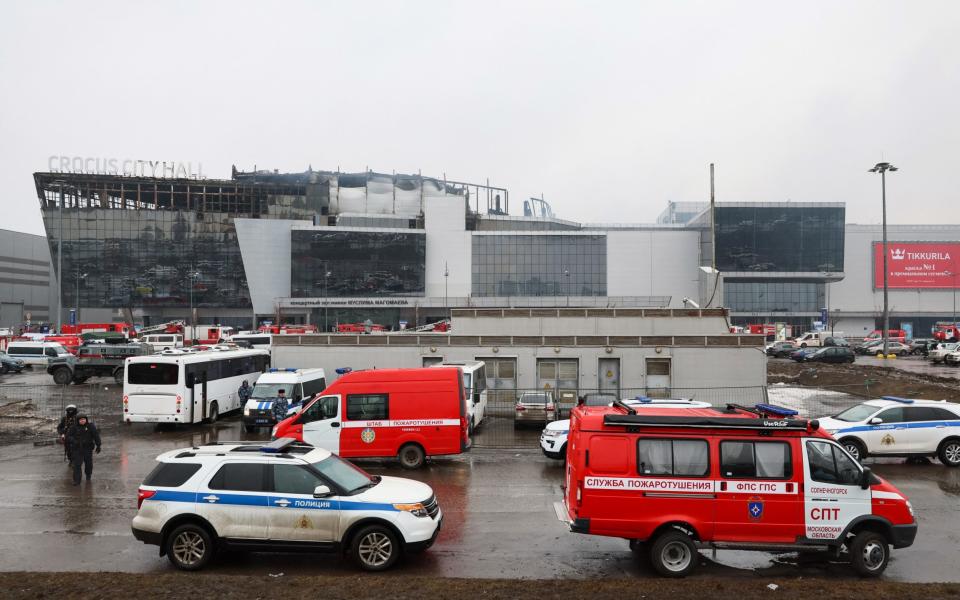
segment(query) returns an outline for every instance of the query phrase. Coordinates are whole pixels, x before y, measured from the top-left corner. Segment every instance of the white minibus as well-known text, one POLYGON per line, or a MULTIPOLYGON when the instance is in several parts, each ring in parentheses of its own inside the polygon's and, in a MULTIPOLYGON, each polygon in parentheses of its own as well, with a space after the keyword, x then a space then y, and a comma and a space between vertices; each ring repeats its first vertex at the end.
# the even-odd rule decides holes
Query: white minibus
POLYGON ((123 401, 123 418, 124 422, 171 423, 215 422, 221 414, 241 409, 240 400, 237 392, 243 380, 253 381, 269 367, 269 353, 261 350, 214 347, 209 350, 170 350, 151 356, 129 357, 125 362, 123 401))

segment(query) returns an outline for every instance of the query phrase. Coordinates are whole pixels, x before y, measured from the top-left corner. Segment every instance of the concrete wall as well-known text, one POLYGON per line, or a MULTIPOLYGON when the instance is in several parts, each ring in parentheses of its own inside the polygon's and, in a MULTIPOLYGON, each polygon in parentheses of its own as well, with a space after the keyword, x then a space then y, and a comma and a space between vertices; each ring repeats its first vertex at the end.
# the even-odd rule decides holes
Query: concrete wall
MULTIPOLYGON (((560 347, 558 352, 552 347, 520 346, 503 347, 477 346, 356 346, 281 345, 273 347, 272 362, 274 367, 323 368, 331 375, 338 366, 358 369, 422 367, 424 357, 441 357, 446 360, 470 360, 490 357, 517 358, 517 389, 532 389, 537 387, 536 359, 579 359, 579 386, 581 390, 593 390, 598 388, 598 361, 602 358, 619 358, 621 362, 621 390, 644 388, 646 383, 645 358, 668 358, 672 360, 671 387, 678 388, 756 387, 766 385, 766 358, 761 347, 662 347, 658 353, 656 347, 612 347, 609 353, 605 347, 560 347)), ((744 398, 744 402, 761 400, 761 398, 744 398)))
POLYGON ((291 230, 293 226, 311 226, 312 222, 299 220, 267 219, 250 219, 238 218, 234 221, 251 298, 254 314, 274 314, 274 300, 279 297, 289 297, 291 286, 291 230))
POLYGON ((16 328, 22 325, 26 319, 26 314, 30 313, 32 323, 56 321, 56 279, 52 268, 49 248, 46 237, 37 235, 0 229, 0 327, 16 328))
MULTIPOLYGON (((844 268, 846 276, 841 282, 829 284, 829 300, 832 316, 836 319, 881 315, 883 303, 882 289, 873 290, 873 242, 882 240, 881 225, 847 225, 845 232, 844 268)), ((912 315, 922 314, 939 315, 951 315, 954 293, 950 290, 891 290, 888 295, 891 314, 912 315)), ((960 225, 888 225, 888 241, 960 241, 960 225)))
POLYGON ((699 262, 699 232, 692 230, 632 230, 624 231, 610 230, 606 232, 607 238, 607 291, 609 296, 671 296, 670 307, 682 307, 682 297, 699 298, 698 274, 699 262))
POLYGON ((471 234, 465 230, 465 210, 463 204, 446 197, 426 197, 425 202, 426 259, 425 268, 425 295, 429 297, 442 298, 447 294, 449 298, 464 298, 470 295, 472 280, 472 257, 471 234), (449 277, 444 278, 445 266, 448 270, 449 277))
POLYGON ((618 336, 730 335, 725 319, 722 315, 702 317, 674 316, 618 316, 625 310, 613 311, 599 311, 604 316, 584 316, 584 311, 562 309, 559 314, 564 315, 581 313, 577 316, 529 316, 538 314, 523 310, 504 310, 503 316, 489 317, 485 310, 483 316, 472 316, 457 311, 454 320, 454 330, 457 335, 507 335, 524 336, 537 335, 560 336, 618 336))

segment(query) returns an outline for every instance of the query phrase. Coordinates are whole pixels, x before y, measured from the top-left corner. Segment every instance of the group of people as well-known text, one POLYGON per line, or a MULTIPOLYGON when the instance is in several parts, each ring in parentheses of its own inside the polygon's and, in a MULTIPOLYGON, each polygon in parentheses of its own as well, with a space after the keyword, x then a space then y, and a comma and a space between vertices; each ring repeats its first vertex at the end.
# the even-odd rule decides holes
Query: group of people
MULTIPOLYGON (((284 389, 278 389, 276 397, 272 399, 272 409, 277 422, 279 422, 286 418, 289 406, 288 401, 284 389)), ((249 385, 248 381, 244 380, 238 390, 238 395, 241 407, 245 405, 252 395, 252 389, 249 385)))
POLYGON ((65 457, 72 469, 73 485, 80 485, 84 473, 88 482, 91 480, 93 468, 93 454, 101 453, 101 439, 96 425, 85 414, 79 414, 76 406, 71 404, 66 407, 65 413, 58 425, 57 429, 60 441, 64 446, 65 457))

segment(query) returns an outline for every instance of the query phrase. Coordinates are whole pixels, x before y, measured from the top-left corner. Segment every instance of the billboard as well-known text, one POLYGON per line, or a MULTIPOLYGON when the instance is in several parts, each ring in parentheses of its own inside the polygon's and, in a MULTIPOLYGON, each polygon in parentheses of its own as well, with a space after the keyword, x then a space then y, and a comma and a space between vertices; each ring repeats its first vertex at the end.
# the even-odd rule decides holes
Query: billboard
MULTIPOLYGON (((910 242, 888 241, 888 285, 889 289, 956 288, 960 282, 960 242, 910 242)), ((874 289, 883 289, 883 243, 874 242, 873 250, 874 264, 874 289)))

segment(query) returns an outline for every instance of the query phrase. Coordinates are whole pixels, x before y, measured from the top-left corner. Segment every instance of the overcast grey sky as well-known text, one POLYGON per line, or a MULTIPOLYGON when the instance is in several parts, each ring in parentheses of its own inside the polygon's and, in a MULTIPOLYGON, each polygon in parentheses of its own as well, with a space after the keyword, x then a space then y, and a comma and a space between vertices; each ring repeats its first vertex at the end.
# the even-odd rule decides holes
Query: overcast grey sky
POLYGON ((522 198, 543 193, 559 217, 590 222, 652 222, 668 201, 701 201, 708 198, 708 163, 717 163, 719 201, 844 201, 849 222, 879 222, 880 181, 865 170, 884 158, 902 169, 889 178, 890 220, 896 223, 960 222, 957 163, 960 141, 960 1, 776 2, 477 2, 23 2, 5 4, 0 39, 0 227, 37 233, 43 231, 31 173, 47 169, 47 156, 61 155, 202 162, 207 177, 230 177, 230 165, 300 171, 306 168, 415 172, 508 187, 516 214, 522 198))

